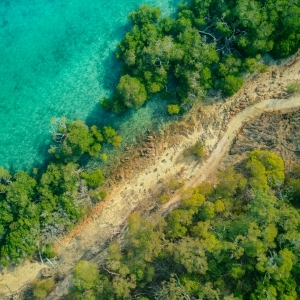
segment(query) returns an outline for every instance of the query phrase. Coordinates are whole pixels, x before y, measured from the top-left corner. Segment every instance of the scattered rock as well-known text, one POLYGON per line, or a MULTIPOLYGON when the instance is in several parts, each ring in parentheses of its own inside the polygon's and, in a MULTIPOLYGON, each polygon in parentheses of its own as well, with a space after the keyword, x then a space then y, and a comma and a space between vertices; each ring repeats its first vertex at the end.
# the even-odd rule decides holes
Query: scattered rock
POLYGON ((41 269, 41 273, 42 277, 46 278, 51 277, 54 275, 54 269, 53 269, 49 267, 44 267, 46 268, 41 269))
POLYGON ((272 72, 272 78, 276 78, 277 77, 277 73, 274 69, 272 72))

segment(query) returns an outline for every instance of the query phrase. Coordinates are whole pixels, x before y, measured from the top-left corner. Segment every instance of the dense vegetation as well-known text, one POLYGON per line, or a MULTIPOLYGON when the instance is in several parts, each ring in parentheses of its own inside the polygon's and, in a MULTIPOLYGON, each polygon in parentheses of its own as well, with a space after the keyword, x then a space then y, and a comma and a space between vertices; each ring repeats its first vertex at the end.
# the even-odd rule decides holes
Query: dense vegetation
POLYGON ((295 166, 291 172, 285 175, 283 162, 280 157, 267 151, 253 151, 239 169, 243 173, 237 173, 232 166, 219 174, 219 184, 215 187, 205 182, 193 190, 183 191, 180 207, 174 210, 164 219, 156 215, 150 220, 143 219, 139 214, 135 213, 130 216, 128 229, 122 246, 115 241, 110 244, 105 262, 99 266, 94 262, 80 261, 73 271, 73 290, 70 294, 69 299, 162 299, 166 300, 193 299, 249 299, 254 300, 263 299, 278 300, 299 299, 300 265, 299 259, 300 251, 300 196, 300 166, 295 166))
MULTIPOLYGON (((129 14, 133 27, 119 44, 119 49, 117 55, 123 62, 123 74, 119 80, 113 100, 103 99, 101 103, 104 109, 112 108, 117 114, 128 108, 138 108, 155 93, 162 92, 162 98, 169 98, 172 105, 179 105, 183 109, 202 99, 210 88, 221 89, 226 96, 230 96, 240 89, 243 83, 242 74, 246 72, 252 72, 263 69, 262 65, 258 63, 262 54, 269 53, 278 59, 294 53, 300 45, 300 0, 232 0, 228 1, 210 0, 194 0, 189 4, 180 4, 176 18, 162 17, 160 9, 143 4, 139 9, 129 14)), ((180 113, 178 109, 171 105, 168 109, 170 114, 180 113)))
POLYGON ((95 189, 102 184, 104 177, 100 168, 89 172, 84 172, 80 165, 80 161, 85 155, 98 156, 106 159, 105 155, 100 152, 102 144, 106 143, 118 146, 122 139, 111 126, 105 126, 102 132, 95 126, 88 127, 81 121, 68 122, 63 119, 57 119, 52 122, 54 144, 48 151, 54 155, 53 160, 49 163, 43 173, 39 173, 36 168, 31 176, 26 171, 19 171, 13 175, 0 166, 0 254, 1 264, 5 266, 11 263, 17 263, 28 257, 32 257, 37 252, 47 257, 54 255, 52 242, 53 238, 65 232, 73 226, 75 222, 84 216, 92 203, 101 199, 106 195, 102 192, 95 189))

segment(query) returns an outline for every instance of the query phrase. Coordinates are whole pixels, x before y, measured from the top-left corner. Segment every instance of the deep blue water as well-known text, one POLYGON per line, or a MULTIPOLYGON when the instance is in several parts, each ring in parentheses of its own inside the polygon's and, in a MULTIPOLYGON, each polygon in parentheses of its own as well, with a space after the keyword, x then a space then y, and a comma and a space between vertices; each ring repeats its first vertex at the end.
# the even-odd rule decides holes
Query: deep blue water
POLYGON ((111 94, 119 76, 119 65, 115 57, 116 46, 128 28, 127 14, 143 3, 160 6, 164 14, 170 14, 174 13, 180 0, 97 0, 2 0, 0 4, 0 57, 1 61, 0 78, 0 165, 15 170, 23 169, 28 170, 43 163, 48 156, 47 150, 51 141, 51 136, 49 132, 51 118, 65 116, 70 119, 82 119, 90 123, 113 123, 120 128, 120 133, 128 137, 144 130, 152 123, 156 104, 151 103, 137 112, 134 116, 130 113, 120 119, 102 113, 98 101, 103 97, 111 94))

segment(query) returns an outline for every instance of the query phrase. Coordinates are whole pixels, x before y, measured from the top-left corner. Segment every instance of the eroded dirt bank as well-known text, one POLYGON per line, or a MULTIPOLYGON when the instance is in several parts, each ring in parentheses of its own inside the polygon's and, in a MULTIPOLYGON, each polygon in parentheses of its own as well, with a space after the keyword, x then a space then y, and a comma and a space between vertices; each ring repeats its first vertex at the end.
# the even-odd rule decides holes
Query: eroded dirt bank
MULTIPOLYGON (((107 200, 102 204, 98 206, 96 213, 82 226, 78 226, 68 238, 56 242, 60 245, 58 259, 52 262, 56 266, 55 271, 65 279, 61 281, 48 299, 55 299, 65 294, 70 284, 70 272, 78 260, 85 259, 101 260, 107 244, 116 234, 124 229, 127 217, 131 212, 140 207, 149 207, 157 205, 152 196, 164 181, 175 176, 185 181, 187 186, 195 186, 205 179, 217 169, 222 158, 228 151, 232 142, 243 125, 250 120, 258 117, 265 111, 271 111, 275 110, 290 111, 300 106, 300 98, 296 96, 289 99, 285 89, 288 83, 300 79, 299 68, 300 64, 296 56, 283 65, 269 67, 267 72, 247 82, 240 92, 225 102, 218 97, 206 99, 206 105, 197 106, 180 121, 167 125, 165 129, 155 133, 147 133, 142 141, 142 149, 128 149, 115 171, 114 176, 108 183, 112 187, 107 200), (201 165, 195 159, 182 157, 182 151, 195 143, 197 140, 201 140, 206 146, 209 156, 207 160, 201 165)), ((20 288, 36 278, 43 267, 53 267, 49 264, 31 263, 27 262, 13 270, 4 270, 0 276, 0 299, 17 293, 20 288)), ((170 202, 162 208, 167 210, 179 200, 179 194, 174 194, 170 202)))

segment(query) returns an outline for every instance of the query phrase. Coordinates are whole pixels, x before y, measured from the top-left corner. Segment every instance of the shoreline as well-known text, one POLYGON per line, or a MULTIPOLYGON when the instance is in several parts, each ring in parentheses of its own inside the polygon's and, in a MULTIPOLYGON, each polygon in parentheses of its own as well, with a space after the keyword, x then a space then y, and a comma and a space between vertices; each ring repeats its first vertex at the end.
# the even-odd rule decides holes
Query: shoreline
MULTIPOLYGON (((269 101, 259 102, 265 99, 270 99, 270 95, 284 95, 282 82, 287 82, 295 77, 289 77, 291 73, 297 71, 298 61, 290 66, 282 66, 282 73, 278 72, 278 66, 269 67, 268 72, 251 81, 246 82, 242 90, 232 97, 228 99, 226 103, 218 102, 210 106, 200 105, 201 111, 194 115, 199 108, 195 108, 175 124, 169 124, 170 128, 159 135, 162 142, 153 157, 157 163, 147 162, 149 166, 139 172, 134 169, 132 178, 124 179, 114 186, 107 200, 99 203, 99 207, 82 226, 76 231, 76 235, 67 235, 59 251, 59 259, 52 262, 59 263, 58 272, 65 275, 74 267, 74 263, 83 258, 99 261, 106 245, 117 233, 123 230, 128 214, 153 196, 153 192, 162 179, 172 176, 180 176, 188 182, 194 176, 198 176, 203 167, 197 171, 199 164, 191 159, 192 165, 187 165, 187 160, 181 158, 181 152, 186 148, 195 143, 196 140, 205 140, 205 145, 210 155, 218 146, 226 152, 225 141, 223 145, 218 142, 225 133, 231 121, 239 111, 247 111, 245 107, 257 102, 260 109, 260 103, 267 105, 269 101), (274 88, 274 83, 268 85, 267 83, 260 84, 260 80, 273 82, 277 80, 277 87, 281 87, 278 93, 274 88), (197 117, 201 117, 201 122, 197 123, 197 117), (274 79, 273 70, 278 73, 274 79), (185 127, 183 123, 188 123, 190 119, 190 124, 185 127), (165 136, 168 131, 174 134, 165 136), (270 93, 264 89, 271 89, 270 93)), ((0 276, 0 285, 9 284, 9 293, 16 293, 23 281, 23 286, 35 278, 40 269, 47 266, 36 263, 25 265, 24 272, 21 271, 22 265, 14 270, 15 276, 9 276, 9 273, 0 276), (26 274, 26 278, 21 277, 26 274)), ((62 296, 70 281, 69 274, 52 293, 54 297, 62 296)), ((167 210, 175 201, 176 193, 167 206, 162 206, 167 210)), ((287 100, 293 99, 300 105, 299 96, 287 100)), ((236 134, 236 130, 230 133, 231 140, 236 134)), ((215 156, 221 159, 223 154, 215 156)), ((211 171, 217 168, 215 164, 211 171)), ((273 110, 273 106, 266 108, 273 110)), ((208 156, 207 161, 213 156, 208 156)), ((124 167, 124 173, 128 170, 124 167)), ((47 299, 52 299, 50 295, 47 299)))

